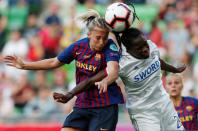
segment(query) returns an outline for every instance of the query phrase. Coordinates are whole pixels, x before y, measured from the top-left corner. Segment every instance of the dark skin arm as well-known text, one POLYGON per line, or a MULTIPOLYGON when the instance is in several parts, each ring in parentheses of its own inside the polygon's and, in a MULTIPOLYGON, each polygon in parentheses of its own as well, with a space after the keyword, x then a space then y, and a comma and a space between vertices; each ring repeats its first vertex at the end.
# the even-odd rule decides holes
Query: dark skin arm
POLYGON ((161 65, 161 69, 169 72, 175 73, 179 73, 183 72, 186 68, 186 67, 187 66, 183 65, 180 67, 175 67, 165 62, 164 60, 160 59, 159 58, 161 65))
MULTIPOLYGON (((74 88, 69 92, 66 92, 66 94, 58 93, 54 92, 53 94, 54 100, 56 100, 58 102, 62 103, 66 103, 70 100, 76 95, 87 90, 91 87, 95 85, 95 82, 100 81, 104 78, 106 77, 105 70, 103 70, 101 71, 94 76, 87 79, 81 82, 74 88)), ((181 67, 179 67, 177 68, 165 62, 164 60, 160 59, 161 65, 161 69, 167 71, 175 73, 179 73, 183 72, 186 68, 186 66, 185 65, 181 67)))
POLYGON ((54 100, 56 100, 58 102, 62 103, 66 103, 70 100, 76 95, 89 89, 95 85, 95 82, 100 81, 104 78, 106 77, 105 70, 102 70, 92 77, 89 78, 81 82, 74 88, 69 92, 64 93, 66 94, 58 93, 54 92, 53 95, 54 100))

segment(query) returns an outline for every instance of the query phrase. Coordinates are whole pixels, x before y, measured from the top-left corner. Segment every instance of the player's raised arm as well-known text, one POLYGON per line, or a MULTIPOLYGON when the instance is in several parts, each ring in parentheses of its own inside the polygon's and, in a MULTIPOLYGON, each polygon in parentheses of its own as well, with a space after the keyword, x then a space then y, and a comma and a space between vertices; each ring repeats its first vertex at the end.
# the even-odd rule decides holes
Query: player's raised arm
POLYGON ((54 92, 53 94, 54 100, 58 101, 56 102, 66 103, 70 100, 76 95, 86 90, 87 90, 95 84, 95 82, 102 80, 104 77, 105 79, 106 74, 105 72, 107 71, 103 70, 99 72, 94 76, 89 78, 81 82, 74 88, 69 92, 66 92, 66 94, 63 94, 54 92))
POLYGON ((164 60, 160 59, 159 58, 161 65, 161 69, 167 71, 174 73, 179 73, 183 72, 186 68, 186 67, 187 66, 183 65, 179 67, 175 67, 165 62, 164 60))
POLYGON ((7 65, 15 67, 19 69, 30 70, 42 70, 53 69, 61 66, 65 63, 61 63, 57 58, 58 57, 43 60, 32 62, 27 62, 23 61, 20 57, 14 55, 12 56, 13 55, 9 55, 4 57, 4 61, 7 65))
POLYGON ((119 65, 117 61, 109 61, 107 64, 107 68, 108 76, 103 79, 101 80, 103 81, 96 82, 95 85, 98 86, 99 91, 100 89, 99 93, 106 92, 107 90, 107 86, 114 82, 118 77, 118 75, 119 65))

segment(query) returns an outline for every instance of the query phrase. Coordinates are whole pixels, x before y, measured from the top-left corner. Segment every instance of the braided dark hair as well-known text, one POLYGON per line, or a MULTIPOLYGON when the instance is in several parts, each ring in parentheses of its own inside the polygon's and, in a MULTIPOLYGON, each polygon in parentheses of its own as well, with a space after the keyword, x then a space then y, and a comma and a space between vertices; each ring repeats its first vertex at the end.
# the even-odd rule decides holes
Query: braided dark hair
POLYGON ((134 40, 135 40, 140 36, 144 34, 138 29, 136 28, 130 28, 126 30, 122 33, 121 40, 122 44, 127 48, 131 48, 131 44, 132 45, 134 40))
POLYGON ((140 20, 138 16, 137 15, 137 13, 136 13, 134 4, 130 1, 132 0, 130 0, 126 1, 126 3, 127 5, 132 6, 133 10, 132 12, 134 17, 133 18, 133 23, 137 17, 138 21, 139 20, 140 20))
MULTIPOLYGON (((113 32, 115 36, 117 41, 120 48, 119 54, 120 52, 120 55, 122 50, 121 49, 121 42, 122 42, 121 38, 119 34, 125 32, 125 31, 121 32, 113 32)), ((132 14, 133 12, 133 17, 132 24, 134 22, 136 18, 139 20, 139 18, 136 13, 134 5, 131 1, 130 3, 130 0, 125 4, 130 5, 131 5, 133 9, 132 14)), ((128 30, 127 28, 126 30, 128 30)))

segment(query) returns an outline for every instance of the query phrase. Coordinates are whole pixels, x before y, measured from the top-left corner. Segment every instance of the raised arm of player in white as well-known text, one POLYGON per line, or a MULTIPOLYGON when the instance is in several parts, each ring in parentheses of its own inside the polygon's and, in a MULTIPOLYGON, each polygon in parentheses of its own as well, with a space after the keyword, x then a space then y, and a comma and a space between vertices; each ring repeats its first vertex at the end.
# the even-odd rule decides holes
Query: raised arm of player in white
POLYGON ((179 73, 183 72, 186 68, 186 65, 182 65, 179 67, 175 67, 167 63, 163 60, 161 58, 159 59, 161 64, 161 69, 167 71, 174 73, 179 73))

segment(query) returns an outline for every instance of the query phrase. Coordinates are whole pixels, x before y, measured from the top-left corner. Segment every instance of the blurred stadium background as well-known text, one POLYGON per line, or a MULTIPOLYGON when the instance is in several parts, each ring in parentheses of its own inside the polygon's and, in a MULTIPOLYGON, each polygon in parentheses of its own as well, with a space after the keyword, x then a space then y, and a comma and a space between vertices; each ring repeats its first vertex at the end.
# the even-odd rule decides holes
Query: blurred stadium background
MULTIPOLYGON (((198 97, 198 16, 198 0, 71 0, 0 0, 0 57, 10 54, 15 54, 29 61, 33 61, 56 56, 61 51, 75 41, 85 36, 86 31, 83 27, 82 23, 77 23, 74 18, 89 8, 96 9, 103 17, 106 7, 110 4, 117 1, 122 2, 131 2, 135 4, 136 11, 140 21, 136 20, 133 26, 137 27, 143 31, 147 37, 156 43, 160 50, 161 57, 170 63, 179 66, 182 62, 188 66, 186 71, 182 75, 184 83, 184 88, 182 94, 186 96, 198 97)), ((64 105, 54 102, 52 96, 52 91, 63 92, 69 90, 75 86, 74 78, 75 74, 74 62, 71 64, 55 70, 45 71, 23 71, 12 68, 0 63, 0 131, 7 131, 12 130, 19 131, 27 130, 31 131, 36 130, 44 130, 51 131, 60 130, 63 122, 68 113, 71 111, 74 100, 64 105)), ((133 130, 127 112, 124 105, 120 105, 118 125, 116 131, 122 131, 133 130)), ((163 72, 163 81, 165 76, 168 72, 163 72)))

